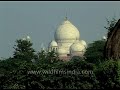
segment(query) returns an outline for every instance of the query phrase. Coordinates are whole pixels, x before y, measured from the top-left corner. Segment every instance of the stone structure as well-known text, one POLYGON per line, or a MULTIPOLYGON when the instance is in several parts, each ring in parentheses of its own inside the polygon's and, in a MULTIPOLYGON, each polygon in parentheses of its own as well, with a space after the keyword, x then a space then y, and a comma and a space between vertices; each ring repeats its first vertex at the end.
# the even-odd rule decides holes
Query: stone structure
POLYGON ((120 18, 118 21, 109 33, 109 35, 107 39, 107 41, 105 47, 105 53, 104 51, 105 58, 110 59, 119 59, 120 57, 120 18))

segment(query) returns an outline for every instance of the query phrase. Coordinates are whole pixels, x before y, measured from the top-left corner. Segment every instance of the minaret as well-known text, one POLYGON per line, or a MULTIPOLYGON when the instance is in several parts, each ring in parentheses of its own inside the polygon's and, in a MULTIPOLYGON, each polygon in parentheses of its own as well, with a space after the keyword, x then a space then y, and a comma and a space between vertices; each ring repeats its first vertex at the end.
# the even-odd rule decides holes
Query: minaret
POLYGON ((45 48, 43 42, 41 45, 41 52, 42 50, 45 51, 45 48))

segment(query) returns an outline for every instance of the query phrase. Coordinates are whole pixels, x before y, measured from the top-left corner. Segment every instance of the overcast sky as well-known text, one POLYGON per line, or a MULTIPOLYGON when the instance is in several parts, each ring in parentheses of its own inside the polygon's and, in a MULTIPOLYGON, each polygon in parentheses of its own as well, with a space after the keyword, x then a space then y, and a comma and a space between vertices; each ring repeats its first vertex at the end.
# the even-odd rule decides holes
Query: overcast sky
POLYGON ((15 44, 16 39, 19 39, 24 37, 28 35, 32 38, 33 48, 37 51, 39 51, 43 42, 46 47, 47 47, 49 42, 53 39, 54 39, 54 33, 57 28, 63 21, 67 12, 68 19, 77 27, 80 32, 80 39, 86 40, 87 44, 93 42, 93 41, 101 39, 102 36, 106 34, 107 30, 103 29, 105 28, 103 27, 107 25, 106 18, 110 19, 115 16, 118 20, 120 17, 120 2, 118 1, 112 2, 114 1, 83 1, 75 1, 77 2, 69 1, 65 2, 64 0, 63 2, 57 1, 30 1, 15 1, 17 2, 11 1, 0 1, 0 57, 8 58, 8 57, 12 56, 14 50, 13 47, 16 43, 15 44))

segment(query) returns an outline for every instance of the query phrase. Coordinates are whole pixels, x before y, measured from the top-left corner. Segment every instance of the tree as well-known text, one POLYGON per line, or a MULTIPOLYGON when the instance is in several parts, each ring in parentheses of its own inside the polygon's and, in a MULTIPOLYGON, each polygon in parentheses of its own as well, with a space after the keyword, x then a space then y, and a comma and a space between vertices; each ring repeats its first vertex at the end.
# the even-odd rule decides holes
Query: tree
POLYGON ((13 48, 15 49, 13 56, 13 58, 18 59, 30 61, 36 57, 34 53, 35 51, 32 47, 33 44, 28 40, 24 40, 20 39, 18 40, 16 40, 17 46, 16 44, 13 48))
POLYGON ((97 79, 99 82, 100 88, 103 89, 115 89, 120 88, 120 85, 118 71, 118 62, 113 60, 107 60, 103 62, 98 65, 96 70, 95 73, 97 77, 97 79))
POLYGON ((111 20, 108 20, 106 17, 107 24, 108 25, 103 27, 108 30, 108 35, 107 36, 109 37, 111 33, 111 31, 114 27, 117 22, 117 20, 114 16, 111 20))
POLYGON ((60 75, 61 77, 61 83, 64 85, 62 85, 64 89, 93 89, 98 88, 98 85, 95 74, 94 75, 94 71, 95 65, 84 60, 84 59, 78 57, 76 58, 71 58, 73 59, 68 62, 62 64, 65 64, 59 69, 62 69, 66 71, 71 71, 73 72, 74 70, 74 73, 69 73, 64 75, 60 75))
POLYGON ((98 64, 103 61, 104 61, 103 57, 104 59, 104 50, 105 42, 107 41, 103 40, 96 40, 98 41, 94 41, 94 42, 89 44, 87 49, 85 53, 86 60, 85 58, 85 60, 92 63, 98 64))
POLYGON ((40 64, 53 64, 53 66, 55 62, 56 63, 60 61, 60 60, 57 53, 54 51, 50 51, 52 52, 42 50, 41 51, 37 53, 37 63, 40 64))

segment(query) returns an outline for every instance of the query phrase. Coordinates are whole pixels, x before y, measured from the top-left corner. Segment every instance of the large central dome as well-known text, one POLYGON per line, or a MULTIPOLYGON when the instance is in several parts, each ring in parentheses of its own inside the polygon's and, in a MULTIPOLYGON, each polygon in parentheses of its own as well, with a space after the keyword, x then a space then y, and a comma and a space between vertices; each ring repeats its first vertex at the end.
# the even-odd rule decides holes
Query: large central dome
POLYGON ((65 19, 57 29, 55 32, 54 37, 55 40, 54 40, 50 43, 49 48, 48 50, 50 51, 54 50, 57 54, 58 53, 60 59, 63 60, 70 60, 70 58, 74 57, 72 56, 77 56, 84 57, 84 52, 86 51, 87 45, 85 41, 84 40, 80 40, 80 35, 79 31, 67 18, 67 16, 65 19))
POLYGON ((79 40, 80 38, 80 34, 78 30, 71 22, 66 19, 64 22, 63 20, 63 22, 58 28, 56 31, 54 36, 56 41, 61 40, 79 40))

